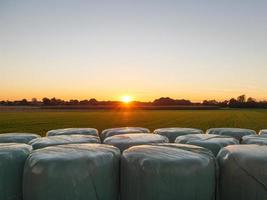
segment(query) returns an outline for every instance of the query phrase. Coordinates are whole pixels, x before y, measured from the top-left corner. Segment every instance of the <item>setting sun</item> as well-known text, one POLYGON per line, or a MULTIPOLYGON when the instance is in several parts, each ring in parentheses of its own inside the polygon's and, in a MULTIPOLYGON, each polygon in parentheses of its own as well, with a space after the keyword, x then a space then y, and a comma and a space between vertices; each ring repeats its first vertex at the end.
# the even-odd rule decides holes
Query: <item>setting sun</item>
POLYGON ((130 96, 122 96, 121 101, 125 103, 130 103, 132 101, 132 97, 130 96))

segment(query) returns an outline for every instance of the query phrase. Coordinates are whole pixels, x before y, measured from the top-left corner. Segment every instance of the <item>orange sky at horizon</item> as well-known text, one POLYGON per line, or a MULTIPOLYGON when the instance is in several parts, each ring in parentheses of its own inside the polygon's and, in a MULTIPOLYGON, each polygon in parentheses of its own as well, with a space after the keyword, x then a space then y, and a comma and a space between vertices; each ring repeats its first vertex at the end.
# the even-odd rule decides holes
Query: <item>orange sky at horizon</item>
POLYGON ((100 101, 104 100, 121 101, 123 100, 123 97, 127 96, 131 97, 133 101, 138 101, 149 102, 161 97, 169 97, 175 99, 185 99, 190 100, 193 102, 201 102, 204 100, 212 100, 214 99, 218 101, 229 100, 229 99, 238 97, 240 95, 245 94, 247 98, 252 97, 258 100, 258 101, 267 100, 267 98, 258 94, 258 97, 255 92, 253 96, 248 93, 230 92, 228 93, 230 94, 226 95, 216 96, 212 94, 206 95, 202 95, 204 94, 200 92, 197 97, 193 94, 185 93, 183 96, 182 94, 178 95, 163 92, 158 95, 145 96, 137 95, 133 92, 134 93, 119 93, 108 96, 103 95, 103 94, 90 95, 90 91, 87 96, 84 92, 81 94, 71 92, 64 95, 55 92, 54 94, 50 91, 49 95, 42 95, 42 93, 38 94, 39 93, 34 93, 31 95, 27 95, 19 94, 16 96, 12 97, 13 94, 7 94, 6 99, 5 96, 0 96, 0 100, 7 100, 11 101, 24 99, 24 98, 30 101, 32 98, 36 98, 40 100, 45 97, 50 98, 54 98, 53 97, 65 100, 69 100, 73 99, 82 100, 94 98, 100 101), (162 94, 164 95, 159 95, 162 94))

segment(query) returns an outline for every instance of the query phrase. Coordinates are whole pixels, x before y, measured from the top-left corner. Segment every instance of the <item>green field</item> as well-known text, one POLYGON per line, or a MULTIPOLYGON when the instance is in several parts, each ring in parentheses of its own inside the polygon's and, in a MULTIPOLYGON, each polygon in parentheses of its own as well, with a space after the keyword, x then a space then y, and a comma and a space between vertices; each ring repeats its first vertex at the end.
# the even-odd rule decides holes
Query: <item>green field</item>
POLYGON ((46 131, 57 128, 76 127, 92 127, 96 128, 100 131, 106 128, 125 126, 139 126, 148 128, 152 130, 161 127, 193 127, 205 130, 212 127, 233 127, 250 128, 259 131, 260 129, 267 128, 267 110, 252 110, 243 110, 238 110, 161 110, 153 110, 117 111, 111 110, 105 111, 101 110, 93 111, 49 111, 45 110, 17 111, 4 111, 0 112, 0 133, 9 132, 32 132, 44 135, 46 131))

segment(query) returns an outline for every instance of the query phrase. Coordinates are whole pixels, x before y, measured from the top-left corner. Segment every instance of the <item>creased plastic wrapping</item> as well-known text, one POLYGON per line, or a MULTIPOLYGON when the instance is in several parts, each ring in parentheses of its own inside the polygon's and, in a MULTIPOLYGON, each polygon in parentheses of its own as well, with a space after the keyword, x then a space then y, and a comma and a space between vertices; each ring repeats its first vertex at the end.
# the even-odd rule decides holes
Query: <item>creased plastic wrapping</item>
POLYGON ((140 127, 121 127, 117 128, 112 128, 103 130, 101 134, 100 135, 101 140, 104 141, 105 138, 110 137, 116 135, 124 134, 139 133, 149 133, 150 131, 149 129, 140 127))
POLYGON ((128 148, 133 146, 146 144, 161 143, 168 143, 169 141, 167 137, 159 135, 153 134, 143 134, 137 133, 139 134, 125 134, 112 136, 105 139, 103 143, 115 146, 121 150, 122 151, 123 151, 128 148))
POLYGON ((32 149, 29 145, 25 144, 9 143, 2 143, 4 144, 0 144, 0 199, 3 200, 22 200, 22 181, 24 165, 25 162, 32 149))
POLYGON ((180 128, 176 127, 178 128, 162 128, 154 130, 154 131, 155 134, 159 134, 165 136, 169 139, 170 143, 174 143, 176 138, 179 136, 190 134, 203 134, 203 131, 199 129, 189 128, 180 128))
POLYGON ((200 146, 204 148, 208 149, 216 156, 220 150, 222 148, 229 145, 239 144, 239 141, 232 137, 220 135, 208 134, 190 134, 188 135, 180 136, 176 138, 175 143, 189 144, 194 145, 200 146))
POLYGON ((66 144, 70 144, 89 143, 101 143, 100 140, 101 139, 97 136, 85 135, 60 135, 56 136, 51 136, 39 138, 33 140, 28 144, 32 145, 33 149, 38 149, 50 146, 53 146, 66 144))
POLYGON ((47 136, 66 135, 76 135, 74 134, 83 135, 89 135, 98 136, 98 130, 93 128, 66 128, 64 129, 59 129, 51 130, 46 133, 47 136))
POLYGON ((120 151, 116 147, 100 144, 72 144, 68 145, 64 145, 49 147, 33 151, 27 160, 25 164, 23 190, 24 200, 118 200, 119 190, 119 169, 120 151))
POLYGON ((36 134, 30 133, 2 133, 4 134, 0 134, 0 143, 23 143, 28 144, 32 139, 39 138, 40 136, 36 134))
POLYGON ((217 170, 215 157, 210 151, 203 148, 191 145, 173 144, 160 144, 158 145, 145 145, 132 147, 124 151, 121 160, 121 190, 122 200, 194 200, 215 200, 216 186, 216 180, 217 170))
POLYGON ((242 137, 248 135, 256 135, 256 132, 253 130, 249 129, 233 128, 211 128, 213 129, 208 129, 206 133, 208 134, 212 134, 228 136, 233 137, 240 141, 240 142, 242 141, 242 137))
POLYGON ((217 157, 220 169, 219 194, 220 200, 265 200, 267 197, 267 145, 232 145, 222 149, 217 157))

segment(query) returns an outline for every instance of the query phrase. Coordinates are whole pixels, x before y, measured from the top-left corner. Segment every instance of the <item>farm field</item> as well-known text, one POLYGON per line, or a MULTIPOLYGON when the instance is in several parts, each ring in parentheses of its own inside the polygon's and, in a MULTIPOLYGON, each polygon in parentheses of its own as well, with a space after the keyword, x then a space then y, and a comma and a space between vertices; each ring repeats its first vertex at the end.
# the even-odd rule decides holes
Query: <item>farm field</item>
POLYGON ((44 136, 47 131, 52 129, 72 127, 91 127, 96 128, 100 131, 106 128, 126 126, 139 126, 148 128, 152 131, 157 128, 166 127, 190 127, 199 128, 203 130, 214 127, 232 127, 249 128, 258 131, 263 128, 267 128, 267 110, 261 109, 228 109, 224 110, 123 110, 102 110, 82 111, 50 110, 6 111, 0 111, 0 133, 11 132, 30 132, 37 133, 44 136))

